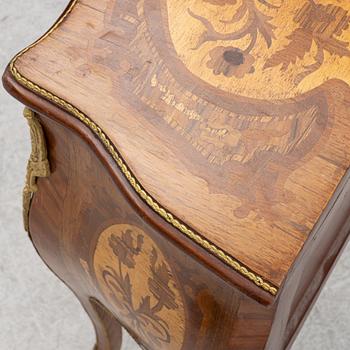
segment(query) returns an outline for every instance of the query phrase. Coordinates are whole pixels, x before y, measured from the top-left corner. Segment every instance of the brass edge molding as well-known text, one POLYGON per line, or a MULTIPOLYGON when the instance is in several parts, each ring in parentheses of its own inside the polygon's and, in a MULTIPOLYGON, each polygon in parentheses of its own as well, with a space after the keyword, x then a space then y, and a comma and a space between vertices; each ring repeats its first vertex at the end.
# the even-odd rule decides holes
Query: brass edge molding
POLYGON ((111 155, 127 180, 139 196, 152 210, 193 241, 205 249, 232 268, 240 274, 251 281, 257 286, 274 296, 277 295, 278 289, 270 283, 243 265, 224 251, 195 232, 165 209, 150 195, 147 192, 133 175, 115 147, 100 127, 86 115, 73 105, 61 98, 41 87, 22 75, 17 69, 15 65, 16 61, 25 53, 29 50, 34 47, 54 32, 73 10, 79 0, 73 0, 60 18, 48 32, 31 45, 26 48, 14 57, 10 64, 10 72, 18 83, 35 93, 56 104, 85 124, 89 129, 93 131, 111 155))
POLYGON ((27 108, 24 108, 24 115, 28 122, 30 129, 32 149, 30 157, 27 166, 27 170, 25 186, 23 192, 23 215, 24 227, 27 232, 29 231, 29 215, 30 203, 33 195, 38 189, 36 182, 38 177, 48 177, 50 174, 50 169, 47 157, 47 149, 43 129, 37 117, 34 112, 27 108))

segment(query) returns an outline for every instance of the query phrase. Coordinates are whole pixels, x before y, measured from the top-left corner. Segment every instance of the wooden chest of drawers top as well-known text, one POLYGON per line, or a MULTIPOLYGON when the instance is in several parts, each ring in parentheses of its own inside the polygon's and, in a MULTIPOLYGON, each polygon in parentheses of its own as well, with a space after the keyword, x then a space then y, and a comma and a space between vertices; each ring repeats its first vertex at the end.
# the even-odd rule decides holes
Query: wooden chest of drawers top
POLYGON ((19 83, 63 108, 88 126, 103 143, 135 191, 157 213, 184 235, 260 287, 274 296, 320 217, 327 217, 327 205, 343 188, 342 180, 350 164, 350 94, 349 1, 319 0, 286 1, 278 0, 241 0, 237 1, 213 0, 128 0, 74 0, 63 17, 45 37, 17 57, 9 68, 19 83))

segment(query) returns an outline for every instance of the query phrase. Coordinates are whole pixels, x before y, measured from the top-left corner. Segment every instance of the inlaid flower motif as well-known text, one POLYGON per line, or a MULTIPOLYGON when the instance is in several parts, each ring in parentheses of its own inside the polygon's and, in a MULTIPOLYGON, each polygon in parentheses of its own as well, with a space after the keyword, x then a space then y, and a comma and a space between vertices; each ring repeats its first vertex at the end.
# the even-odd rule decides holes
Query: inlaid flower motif
POLYGON ((165 348, 163 344, 170 344, 172 340, 169 324, 163 317, 164 309, 173 310, 178 309, 177 297, 174 292, 173 277, 167 264, 162 256, 158 253, 157 249, 153 246, 149 254, 147 238, 144 243, 144 236, 131 229, 125 229, 117 233, 111 233, 108 239, 108 244, 117 258, 109 265, 105 265, 102 271, 102 278, 110 293, 111 298, 120 311, 120 314, 128 320, 136 334, 140 335, 148 344, 152 344, 152 348, 157 349, 165 348), (144 286, 143 296, 139 297, 135 296, 135 288, 133 285, 133 274, 131 270, 135 268, 145 256, 149 263, 149 270, 145 269, 145 271, 136 273, 136 277, 143 273, 148 273, 148 278, 144 286))
POLYGON ((245 52, 238 48, 234 47, 230 47, 218 46, 213 49, 209 52, 210 58, 207 64, 208 68, 212 69, 214 74, 218 75, 222 74, 227 77, 231 77, 234 76, 238 78, 243 78, 243 76, 249 73, 253 73, 255 70, 253 66, 255 60, 253 56, 245 52))
POLYGON ((137 236, 136 246, 134 246, 134 239, 132 235, 132 230, 127 230, 122 233, 121 239, 117 235, 113 235, 109 238, 109 242, 110 246, 113 250, 114 254, 119 258, 120 262, 130 268, 134 268, 135 266, 134 256, 138 255, 140 253, 143 242, 143 237, 140 235, 137 236))

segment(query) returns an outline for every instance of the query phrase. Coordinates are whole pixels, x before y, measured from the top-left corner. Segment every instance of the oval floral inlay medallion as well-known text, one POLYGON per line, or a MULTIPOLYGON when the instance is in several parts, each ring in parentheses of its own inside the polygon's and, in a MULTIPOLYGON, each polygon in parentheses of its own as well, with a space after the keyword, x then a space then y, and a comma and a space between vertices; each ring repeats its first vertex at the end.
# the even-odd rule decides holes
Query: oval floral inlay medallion
POLYGON ((99 238, 94 255, 94 268, 99 286, 106 298, 110 303, 110 307, 126 327, 135 333, 144 343, 153 349, 181 349, 184 337, 184 325, 185 319, 183 303, 172 272, 164 256, 156 244, 138 227, 125 224, 112 225, 102 232, 99 238))
POLYGON ((350 0, 339 0, 335 3, 329 0, 302 0, 298 1, 268 0, 207 0, 203 1, 191 0, 167 0, 168 25, 172 42, 179 57, 190 72, 215 87, 236 95, 266 100, 291 98, 303 94, 333 78, 343 80, 350 85, 350 75, 341 68, 350 64, 350 50, 349 46, 350 30, 350 0))

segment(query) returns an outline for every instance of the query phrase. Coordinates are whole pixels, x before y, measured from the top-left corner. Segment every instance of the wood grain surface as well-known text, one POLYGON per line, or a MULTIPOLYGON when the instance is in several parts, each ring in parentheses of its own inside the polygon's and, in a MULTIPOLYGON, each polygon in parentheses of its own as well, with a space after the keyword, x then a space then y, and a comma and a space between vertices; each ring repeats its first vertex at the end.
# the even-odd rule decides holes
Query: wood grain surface
POLYGON ((43 260, 75 293, 94 323, 97 333, 98 350, 119 350, 121 341, 120 325, 127 329, 139 344, 148 350, 193 349, 219 349, 262 350, 267 342, 271 329, 276 306, 266 307, 239 291, 205 266, 202 262, 186 253, 179 244, 175 244, 153 225, 145 220, 143 215, 130 203, 125 193, 116 184, 116 180, 107 172, 102 160, 88 147, 85 139, 75 131, 47 117, 40 117, 47 139, 52 175, 38 180, 38 189, 33 198, 30 213, 30 229, 32 241, 43 260))
POLYGON ((121 342, 121 326, 125 327, 138 343, 149 349, 187 349, 284 350, 290 346, 345 244, 350 228, 350 196, 349 175, 345 181, 344 190, 340 192, 320 230, 305 246, 288 275, 279 296, 267 307, 255 301, 249 285, 242 289, 242 282, 236 283, 231 279, 228 284, 216 271, 209 270, 204 257, 195 257, 184 249, 184 244, 164 235, 165 228, 147 210, 146 204, 136 205, 130 197, 131 193, 116 171, 109 171, 109 165, 113 164, 89 129, 63 111, 34 95, 27 92, 28 104, 32 103, 47 113, 50 117, 39 116, 46 137, 50 164, 52 172, 49 178, 38 178, 38 189, 33 198, 30 213, 30 234, 35 247, 48 266, 74 291, 94 323, 97 334, 97 348, 103 350, 119 350, 121 342))
POLYGON ((258 0, 202 0, 132 0, 121 2, 114 0, 79 0, 72 11, 56 30, 17 59, 16 66, 21 73, 47 90, 69 102, 86 114, 103 129, 147 192, 173 214, 208 240, 278 288, 281 284, 348 168, 350 161, 350 120, 348 112, 350 106, 349 29, 350 3, 345 0, 262 1, 258 0))

